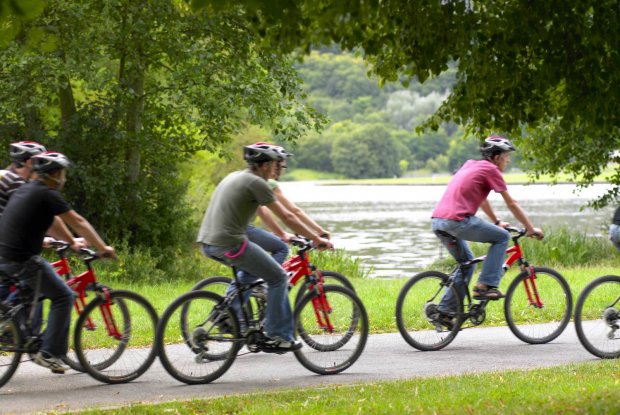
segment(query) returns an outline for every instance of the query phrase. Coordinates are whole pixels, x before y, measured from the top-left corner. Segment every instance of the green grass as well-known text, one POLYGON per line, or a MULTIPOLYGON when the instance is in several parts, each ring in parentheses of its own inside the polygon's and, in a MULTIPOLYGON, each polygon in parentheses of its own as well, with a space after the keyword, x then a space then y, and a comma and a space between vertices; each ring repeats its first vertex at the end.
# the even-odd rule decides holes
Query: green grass
POLYGON ((92 410, 79 413, 88 414, 122 413, 127 414, 242 414, 246 415, 263 414, 452 414, 460 413, 469 414, 479 413, 492 414, 611 414, 620 412, 620 361, 614 360, 571 365, 528 371, 502 371, 489 373, 429 378, 416 378, 405 380, 298 389, 183 401, 177 401, 155 405, 143 404, 106 410, 92 410))

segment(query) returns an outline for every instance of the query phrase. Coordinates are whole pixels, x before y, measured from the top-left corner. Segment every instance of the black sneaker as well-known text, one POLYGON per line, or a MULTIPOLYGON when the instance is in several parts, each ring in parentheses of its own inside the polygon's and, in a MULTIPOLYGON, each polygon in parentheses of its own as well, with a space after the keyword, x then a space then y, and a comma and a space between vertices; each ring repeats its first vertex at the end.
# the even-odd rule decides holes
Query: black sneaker
POLYGON ((33 360, 35 363, 43 367, 49 368, 53 373, 60 374, 64 374, 69 368, 60 358, 52 356, 44 352, 39 351, 33 360))
POLYGON ((290 341, 285 340, 278 338, 266 338, 262 345, 262 351, 269 353, 279 353, 279 354, 298 350, 302 348, 302 343, 296 340, 290 341))

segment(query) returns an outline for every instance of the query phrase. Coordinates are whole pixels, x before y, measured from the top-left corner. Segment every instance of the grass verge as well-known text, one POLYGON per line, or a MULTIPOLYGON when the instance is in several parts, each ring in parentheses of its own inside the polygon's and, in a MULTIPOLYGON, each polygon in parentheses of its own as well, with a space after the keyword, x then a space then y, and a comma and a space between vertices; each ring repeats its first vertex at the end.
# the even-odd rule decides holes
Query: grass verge
POLYGON ((122 413, 127 414, 248 414, 422 414, 482 413, 489 414, 611 414, 620 412, 620 361, 614 360, 571 365, 528 371, 509 371, 431 378, 416 378, 404 380, 268 392, 199 400, 179 401, 155 405, 143 404, 107 410, 92 410, 79 413, 88 414, 122 413))

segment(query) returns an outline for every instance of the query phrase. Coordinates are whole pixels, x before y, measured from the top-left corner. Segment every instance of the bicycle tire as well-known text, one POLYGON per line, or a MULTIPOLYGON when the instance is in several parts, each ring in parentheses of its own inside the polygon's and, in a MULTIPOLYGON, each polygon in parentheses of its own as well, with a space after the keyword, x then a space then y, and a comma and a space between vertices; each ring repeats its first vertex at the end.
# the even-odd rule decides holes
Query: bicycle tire
POLYGON ((19 324, 15 319, 6 317, 0 317, 0 387, 6 384, 11 378, 15 372, 21 360, 22 352, 18 351, 21 344, 23 343, 22 334, 19 328, 19 324))
POLYGON ((529 344, 542 344, 547 343, 555 339, 564 331, 570 320, 572 312, 572 296, 569 285, 561 274, 551 268, 543 267, 534 267, 536 288, 544 307, 536 307, 530 303, 526 288, 520 291, 516 290, 520 284, 524 284, 529 275, 527 271, 522 272, 512 281, 507 290, 504 306, 504 312, 507 324, 516 337, 529 344))
MULTIPOLYGON (((317 270, 316 272, 321 274, 323 278, 323 284, 337 285, 341 285, 349 289, 355 293, 355 289, 353 285, 348 278, 338 272, 325 270, 317 270)), ((308 291, 307 284, 303 281, 296 295, 294 304, 298 304, 303 297, 308 291)))
MULTIPOLYGON (((206 290, 217 294, 224 297, 229 285, 232 281, 232 278, 223 276, 212 276, 204 279, 194 285, 191 290, 206 290)), ((259 313, 262 308, 264 310, 265 298, 258 298, 252 293, 244 304, 245 313, 250 319, 255 318, 262 320, 261 316, 255 315, 255 311, 259 313)))
POLYGON ((107 300, 103 296, 99 296, 89 303, 77 320, 74 336, 75 351, 79 361, 85 372, 97 380, 106 383, 113 384, 126 383, 136 379, 148 370, 156 357, 156 351, 154 345, 158 316, 152 305, 143 297, 135 292, 122 290, 115 290, 110 292, 110 309, 116 328, 122 334, 120 339, 108 334, 106 324, 103 320, 103 311, 107 300), (84 327, 90 321, 94 321, 97 327, 93 330, 84 327), (120 353, 118 343, 123 343, 120 353), (145 341, 149 346, 144 348, 145 341))
POLYGON ((296 333, 303 339, 306 344, 310 341, 314 342, 313 347, 303 347, 295 352, 295 356, 302 365, 312 372, 323 375, 329 375, 339 373, 350 367, 360 356, 366 344, 369 327, 367 312, 362 302, 354 292, 342 286, 334 285, 323 285, 323 292, 330 308, 325 310, 323 307, 315 307, 314 302, 322 297, 318 290, 308 292, 301 300, 294 310, 296 333), (331 332, 317 322, 317 312, 325 322, 329 321, 333 328, 331 332), (340 337, 349 337, 345 344, 335 349, 328 345, 341 342, 340 337), (356 330, 352 335, 349 331, 352 326, 356 330), (325 345, 322 349, 319 345, 325 345))
POLYGON ((445 290, 450 289, 456 301, 456 316, 463 316, 463 303, 455 288, 451 286, 447 286, 449 277, 444 273, 436 271, 425 271, 410 278, 401 290, 397 299, 395 314, 397 326, 401 335, 408 344, 421 351, 436 351, 442 349, 452 342, 460 329, 462 317, 455 317, 452 327, 442 326, 434 321, 430 321, 427 312, 429 305, 438 306, 445 290))
POLYGON ((620 276, 614 275, 606 275, 591 281, 580 294, 576 302, 574 319, 576 332, 580 342, 591 354, 603 359, 620 358, 620 333, 616 334, 619 330, 611 325, 617 325, 617 320, 608 313, 613 312, 617 317, 620 310, 619 298, 620 294, 620 276))
MULTIPOLYGON (((126 348, 126 342, 119 342, 115 351, 115 352, 104 361, 97 364, 94 366, 99 370, 104 369, 115 363, 126 348)), ((73 346, 62 359, 71 369, 84 373, 85 371, 80 363, 73 346)), ((123 317, 126 322, 129 318, 129 313, 126 307, 120 298, 117 304, 120 307, 124 307, 123 317)), ((77 322, 74 326, 74 331, 77 330, 77 322)), ((75 316, 79 318, 79 313, 75 316)))
POLYGON ((180 381, 187 384, 203 384, 212 382, 222 376, 230 367, 236 358, 238 352, 244 341, 240 336, 238 322, 233 311, 227 308, 220 310, 223 297, 211 292, 202 290, 188 292, 174 300, 164 312, 158 324, 156 340, 156 348, 162 365, 171 376, 180 381), (182 325, 189 327, 195 327, 192 331, 192 335, 197 339, 188 345, 187 334, 183 332, 182 325), (228 320, 230 330, 227 332, 208 320, 219 321, 228 320), (209 356, 220 356, 224 358, 210 359, 209 356), (205 350, 211 352, 203 359, 205 350))
POLYGON ((232 278, 224 276, 212 276, 203 279, 194 285, 191 289, 191 291, 202 290, 206 290, 209 286, 208 290, 217 294, 223 297, 226 290, 232 281, 232 278))

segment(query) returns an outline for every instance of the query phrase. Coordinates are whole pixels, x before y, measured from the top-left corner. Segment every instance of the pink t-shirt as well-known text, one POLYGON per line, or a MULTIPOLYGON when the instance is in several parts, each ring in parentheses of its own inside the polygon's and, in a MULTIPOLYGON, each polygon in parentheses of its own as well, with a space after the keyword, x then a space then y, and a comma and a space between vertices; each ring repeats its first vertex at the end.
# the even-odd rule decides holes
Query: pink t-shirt
POLYGON ((507 187, 501 172, 498 167, 489 161, 485 160, 468 160, 458 171, 453 177, 448 185, 444 194, 432 214, 432 218, 438 218, 456 220, 462 220, 469 216, 475 215, 482 202, 486 199, 491 190, 498 193, 506 191, 507 187))

